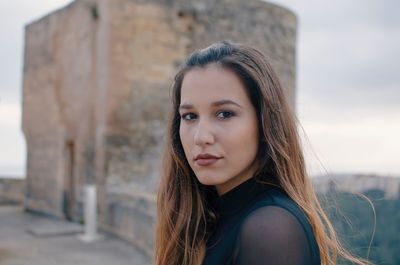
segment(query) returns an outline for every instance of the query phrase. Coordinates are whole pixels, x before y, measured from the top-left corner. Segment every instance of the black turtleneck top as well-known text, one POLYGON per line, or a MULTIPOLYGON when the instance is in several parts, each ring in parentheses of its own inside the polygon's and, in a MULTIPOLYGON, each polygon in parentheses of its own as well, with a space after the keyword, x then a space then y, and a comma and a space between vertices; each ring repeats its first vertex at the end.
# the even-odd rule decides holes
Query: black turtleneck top
POLYGON ((217 198, 215 204, 216 209, 219 216, 215 229, 206 243, 206 255, 202 265, 315 265, 320 264, 320 255, 311 226, 302 210, 294 201, 290 199, 282 189, 274 186, 259 183, 253 177, 217 198))

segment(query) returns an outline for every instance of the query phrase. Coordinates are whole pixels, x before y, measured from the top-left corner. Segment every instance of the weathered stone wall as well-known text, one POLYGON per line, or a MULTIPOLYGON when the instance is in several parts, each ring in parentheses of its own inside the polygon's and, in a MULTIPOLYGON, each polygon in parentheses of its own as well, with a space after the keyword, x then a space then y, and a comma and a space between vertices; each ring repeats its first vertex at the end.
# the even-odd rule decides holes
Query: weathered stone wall
POLYGON ((185 56, 185 50, 176 44, 177 34, 168 21, 169 11, 159 5, 149 4, 138 4, 133 1, 123 1, 119 0, 110 5, 111 28, 110 33, 110 83, 112 87, 108 90, 107 121, 106 143, 107 163, 107 169, 106 176, 108 185, 121 185, 131 184, 144 190, 155 191, 155 181, 158 177, 157 169, 159 156, 161 151, 166 115, 168 111, 169 93, 169 84, 176 68, 174 62, 181 59, 185 56))
POLYGON ((169 99, 169 86, 177 67, 189 53, 196 49, 202 48, 218 40, 225 39, 246 43, 260 48, 268 55, 282 80, 292 106, 294 106, 295 90, 295 59, 296 17, 285 9, 259 1, 210 1, 182 2, 135 1, 119 0, 110 5, 110 40, 109 83, 113 86, 108 90, 107 121, 107 183, 141 185, 142 189, 153 192, 158 174, 155 165, 158 161, 169 99))
POLYGON ((93 134, 95 130, 93 119, 94 85, 95 73, 93 49, 95 44, 96 21, 93 17, 90 1, 78 1, 58 11, 30 24, 26 27, 24 69, 23 96, 23 130, 26 138, 28 155, 27 164, 27 190, 26 207, 32 210, 41 211, 62 217, 64 216, 63 209, 65 205, 65 193, 72 188, 70 196, 80 197, 76 194, 84 182, 95 179, 93 167, 93 134))
POLYGON ((153 246, 155 215, 155 196, 159 180, 161 156, 165 137, 165 124, 170 105, 169 89, 178 67, 189 53, 219 40, 227 39, 256 46, 267 54, 282 80, 292 107, 295 99, 295 67, 296 17, 290 12, 277 6, 254 0, 245 1, 235 0, 172 1, 150 0, 77 0, 65 8, 27 26, 25 51, 23 127, 28 146, 27 207, 61 216, 66 215, 65 207, 73 203, 70 213, 75 220, 81 218, 82 186, 86 183, 96 183, 98 190, 99 223, 101 228, 133 242, 151 257, 153 246))
POLYGON ((103 228, 133 242, 150 256, 153 248, 153 237, 155 218, 155 193, 159 178, 160 156, 162 152, 165 122, 169 108, 169 89, 172 78, 177 68, 177 62, 182 60, 187 53, 185 47, 177 42, 180 32, 172 26, 171 19, 175 19, 170 10, 159 4, 120 0, 109 6, 110 31, 109 56, 109 87, 107 91, 107 121, 105 135, 105 172, 100 201, 100 222, 103 228))
POLYGON ((22 204, 24 199, 25 181, 24 179, 23 179, 22 179, 0 178, 0 205, 15 204, 22 204))
POLYGON ((146 229, 155 225, 155 205, 145 210, 137 211, 138 206, 143 209, 155 202, 155 193, 159 178, 160 157, 162 150, 166 116, 170 101, 168 94, 173 75, 186 56, 195 49, 203 48, 216 41, 226 39, 255 46, 265 52, 281 78, 289 98, 289 104, 294 107, 295 95, 295 69, 296 17, 290 12, 277 6, 257 1, 137 1, 117 0, 110 7, 110 51, 109 84, 113 86, 108 89, 107 124, 105 158, 106 170, 104 178, 105 187, 104 192, 105 196, 100 208, 104 210, 101 215, 101 223, 121 236, 133 241, 147 253, 152 253, 153 229, 146 229), (133 229, 121 229, 124 225, 133 229))

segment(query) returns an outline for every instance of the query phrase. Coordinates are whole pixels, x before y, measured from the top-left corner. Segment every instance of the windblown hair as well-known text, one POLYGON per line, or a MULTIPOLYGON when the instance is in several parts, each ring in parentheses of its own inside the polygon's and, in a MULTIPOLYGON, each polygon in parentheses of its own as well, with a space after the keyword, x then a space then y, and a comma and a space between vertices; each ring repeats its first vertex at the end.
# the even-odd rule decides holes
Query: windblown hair
POLYGON ((296 126, 297 121, 290 108, 280 82, 267 59, 260 51, 248 46, 224 41, 215 43, 204 49, 191 54, 176 75, 172 89, 173 107, 169 123, 163 163, 163 171, 157 197, 157 218, 154 265, 200 265, 204 259, 207 239, 215 227, 218 215, 209 202, 216 194, 212 186, 203 185, 198 181, 185 156, 179 134, 180 120, 179 108, 182 82, 187 72, 194 68, 205 67, 211 64, 216 64, 235 73, 243 82, 247 94, 256 110, 260 137, 257 158, 260 165, 254 176, 256 181, 269 185, 276 185, 283 189, 293 201, 299 205, 306 215, 312 227, 319 249, 322 265, 337 264, 338 255, 358 265, 369 264, 368 261, 354 257, 346 250, 342 246, 331 223, 322 208, 314 191, 306 171, 304 159, 296 126))

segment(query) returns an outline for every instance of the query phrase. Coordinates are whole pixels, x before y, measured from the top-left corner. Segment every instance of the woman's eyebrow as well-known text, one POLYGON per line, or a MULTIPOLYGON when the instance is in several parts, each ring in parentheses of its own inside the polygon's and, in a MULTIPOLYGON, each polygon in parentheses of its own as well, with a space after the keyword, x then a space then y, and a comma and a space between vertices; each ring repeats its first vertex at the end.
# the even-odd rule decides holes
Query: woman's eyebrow
MULTIPOLYGON (((241 108, 242 108, 242 106, 234 101, 225 99, 223 100, 216 101, 211 103, 211 106, 216 107, 214 106, 219 106, 229 104, 235 105, 241 108)), ((186 109, 192 109, 193 107, 193 105, 189 104, 182 104, 179 106, 179 110, 186 109)))

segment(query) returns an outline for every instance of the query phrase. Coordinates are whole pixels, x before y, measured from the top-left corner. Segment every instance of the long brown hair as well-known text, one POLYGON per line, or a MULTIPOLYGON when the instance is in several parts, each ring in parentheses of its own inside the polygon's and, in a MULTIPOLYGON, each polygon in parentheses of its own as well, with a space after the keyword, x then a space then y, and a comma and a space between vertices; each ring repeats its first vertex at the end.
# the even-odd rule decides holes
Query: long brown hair
POLYGON ((308 177, 296 127, 297 121, 290 108, 279 80, 265 56, 258 50, 245 45, 223 41, 191 54, 175 77, 172 93, 173 99, 173 107, 168 126, 168 132, 163 163, 163 170, 157 196, 157 217, 154 265, 197 265, 202 263, 205 253, 205 242, 215 226, 217 219, 217 214, 210 205, 210 200, 215 194, 213 187, 202 185, 197 179, 186 159, 180 139, 179 131, 180 123, 179 107, 182 81, 186 73, 195 67, 204 67, 213 63, 230 70, 240 78, 246 88, 246 92, 257 112, 258 126, 260 131, 259 148, 257 157, 260 165, 254 176, 256 180, 267 185, 277 185, 283 189, 293 201, 297 203, 304 211, 312 227, 319 249, 322 264, 336 264, 338 255, 359 265, 368 264, 368 261, 357 258, 353 256, 341 246, 331 223, 322 209, 308 177))

